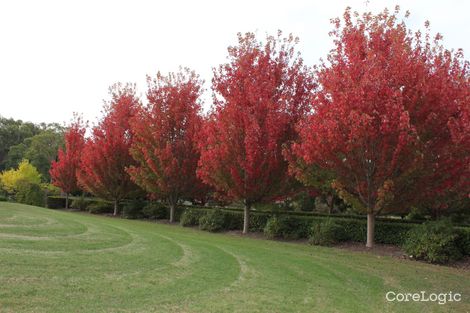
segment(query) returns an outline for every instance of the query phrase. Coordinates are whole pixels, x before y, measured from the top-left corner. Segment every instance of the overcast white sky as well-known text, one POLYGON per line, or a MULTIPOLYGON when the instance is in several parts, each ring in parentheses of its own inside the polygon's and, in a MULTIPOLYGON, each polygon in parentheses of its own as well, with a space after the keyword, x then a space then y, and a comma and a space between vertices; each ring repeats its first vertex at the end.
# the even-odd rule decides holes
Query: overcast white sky
POLYGON ((386 7, 393 8, 397 3, 412 13, 408 25, 414 29, 421 28, 426 19, 430 20, 432 29, 444 34, 444 43, 447 48, 463 48, 468 58, 470 51, 470 18, 470 1, 461 0, 433 1, 384 1, 370 0, 367 8, 364 0, 334 1, 294 0, 272 1, 239 0, 225 1, 145 1, 141 0, 117 1, 46 1, 6 1, 0 0, 0 115, 35 122, 69 122, 73 112, 83 113, 86 119, 93 121, 100 115, 102 100, 107 98, 108 87, 116 81, 137 83, 139 92, 144 95, 146 87, 145 75, 153 75, 159 70, 165 72, 176 70, 180 66, 187 66, 197 71, 206 81, 206 89, 210 89, 211 68, 225 61, 228 46, 236 42, 236 32, 256 31, 263 38, 266 32, 274 34, 278 28, 286 34, 291 32, 300 37, 299 48, 307 64, 313 65, 331 49, 329 18, 341 16, 347 5, 358 11, 371 10, 375 12, 386 7))

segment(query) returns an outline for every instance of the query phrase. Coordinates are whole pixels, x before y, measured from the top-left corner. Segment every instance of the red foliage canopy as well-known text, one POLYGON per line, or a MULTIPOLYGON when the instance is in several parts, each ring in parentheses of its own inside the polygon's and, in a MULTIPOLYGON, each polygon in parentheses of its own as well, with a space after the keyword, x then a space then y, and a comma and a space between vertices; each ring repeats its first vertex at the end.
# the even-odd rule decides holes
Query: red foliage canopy
POLYGON ((299 128, 302 140, 294 149, 295 154, 308 164, 332 171, 336 177, 335 188, 346 201, 373 214, 386 210, 406 210, 430 195, 445 193, 461 182, 461 176, 469 174, 468 151, 468 127, 469 85, 468 64, 463 59, 461 51, 453 53, 446 50, 439 44, 440 34, 432 42, 427 31, 424 36, 419 32, 412 34, 402 22, 397 22, 398 7, 393 15, 386 11, 376 16, 369 13, 362 15, 352 14, 348 8, 344 15, 344 24, 338 19, 334 20, 335 29, 332 33, 336 47, 328 56, 329 64, 323 64, 318 70, 318 82, 321 87, 317 92, 313 102, 313 113, 299 128))
POLYGON ((199 99, 201 92, 202 83, 196 73, 186 70, 164 76, 158 73, 156 79, 147 79, 149 87, 147 93, 148 105, 140 110, 131 120, 131 127, 133 135, 133 143, 131 149, 131 154, 138 163, 128 169, 133 180, 144 189, 156 197, 168 201, 171 207, 175 206, 180 198, 190 199, 196 196, 198 191, 206 189, 196 175, 197 163, 199 159, 199 152, 195 143, 195 137, 201 128, 202 119, 199 114, 201 108, 199 99))
POLYGON ((58 157, 57 161, 52 161, 51 166, 50 173, 52 181, 52 184, 58 187, 67 194, 78 190, 79 188, 76 176, 76 172, 79 166, 81 156, 85 140, 84 138, 85 128, 81 119, 78 116, 72 123, 65 133, 64 135, 65 149, 60 148, 58 152, 58 157))
POLYGON ((287 164, 282 155, 283 148, 296 138, 294 125, 306 111, 311 90, 313 86, 312 80, 299 55, 294 52, 297 39, 291 36, 283 39, 280 32, 277 37, 268 37, 266 43, 259 42, 252 33, 238 36, 238 46, 229 47, 229 63, 221 65, 218 69, 214 69, 213 85, 215 105, 205 125, 200 143, 201 157, 199 164, 198 174, 204 182, 214 187, 219 193, 235 200, 244 200, 248 207, 253 203, 275 197, 290 186, 290 179, 287 174, 287 164))
POLYGON ((138 99, 135 95, 134 86, 117 84, 110 89, 111 100, 105 108, 104 116, 98 125, 93 128, 91 137, 86 142, 82 154, 80 168, 77 172, 79 184, 87 191, 99 197, 117 202, 125 197, 137 188, 126 171, 126 168, 136 163, 128 152, 133 140, 130 128, 129 121, 134 115, 140 104, 138 99))

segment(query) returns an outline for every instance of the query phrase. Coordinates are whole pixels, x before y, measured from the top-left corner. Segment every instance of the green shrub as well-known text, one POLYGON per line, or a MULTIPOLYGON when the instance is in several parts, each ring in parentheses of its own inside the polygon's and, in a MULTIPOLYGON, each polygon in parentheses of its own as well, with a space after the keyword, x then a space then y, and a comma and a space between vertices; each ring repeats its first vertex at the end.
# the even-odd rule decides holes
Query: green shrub
POLYGON ((326 219, 322 221, 314 221, 311 227, 311 231, 309 241, 310 244, 316 245, 329 246, 347 240, 348 238, 344 228, 332 219, 326 219))
POLYGON ((146 205, 146 204, 145 200, 141 199, 131 199, 133 200, 126 201, 123 206, 122 210, 122 214, 125 218, 132 219, 136 219, 144 217, 144 215, 143 210, 146 205))
POLYGON ((449 216, 454 225, 459 225, 467 227, 470 227, 470 209, 469 212, 461 212, 451 213, 449 216))
POLYGON ((470 229, 468 228, 457 228, 457 232, 459 236, 457 240, 457 244, 459 248, 463 255, 470 255, 470 229))
POLYGON ((274 216, 275 217, 272 217, 268 220, 264 229, 264 233, 267 238, 270 239, 279 238, 282 234, 282 228, 281 223, 278 217, 274 216))
MULTIPOLYGON (((185 210, 182 206, 179 205, 175 208, 174 217, 175 222, 179 222, 181 217, 181 216, 185 210)), ((169 219, 169 211, 170 211, 168 207, 165 207, 166 211, 167 213, 168 211, 167 219, 169 219)))
POLYGON ((264 229, 264 233, 266 237, 271 239, 276 238, 292 239, 307 238, 309 231, 309 226, 311 223, 311 219, 302 218, 289 216, 274 216, 269 219, 266 223, 264 229))
POLYGON ((159 202, 151 201, 146 204, 142 210, 142 214, 143 213, 145 217, 155 219, 161 219, 166 218, 166 214, 164 206, 160 203, 159 202))
POLYGON ((0 195, 0 202, 4 202, 8 201, 8 200, 7 196, 3 195, 0 195))
POLYGON ((180 224, 185 227, 194 226, 195 226, 199 225, 199 221, 203 215, 207 214, 207 211, 199 210, 201 209, 193 209, 189 208, 191 209, 186 209, 182 214, 180 220, 180 224))
MULTIPOLYGON (((144 212, 145 217, 149 218, 158 219, 164 219, 169 220, 170 216, 170 209, 168 205, 164 203, 160 202, 149 202, 144 208, 143 212, 144 212)), ((174 214, 174 219, 177 223, 180 219, 181 215, 184 211, 184 207, 178 206, 176 206, 174 214)))
POLYGON ((152 201, 148 203, 144 206, 143 211, 142 211, 145 217, 155 219, 168 219, 169 217, 169 211, 167 207, 162 203, 161 202, 152 201))
POLYGON ((214 209, 201 216, 199 220, 199 225, 200 229, 212 232, 216 232, 224 230, 226 224, 225 221, 226 216, 222 210, 218 209, 214 209))
MULTIPOLYGON (((367 221, 365 215, 359 219, 357 215, 334 215, 330 216, 317 214, 309 214, 297 212, 287 212, 275 214, 279 218, 276 222, 280 224, 277 231, 272 230, 273 224, 266 227, 269 220, 273 217, 273 213, 269 212, 262 212, 254 210, 250 215, 250 231, 255 232, 266 232, 267 237, 274 238, 294 239, 299 238, 309 238, 311 227, 313 221, 323 221, 329 218, 334 220, 337 225, 341 226, 348 241, 361 242, 365 243, 367 231, 367 221)), ((405 220, 396 220, 381 218, 377 218, 375 226, 375 243, 386 244, 403 245, 408 236, 409 231, 419 224, 405 220)), ((225 216, 225 220, 223 229, 228 230, 241 230, 243 227, 243 211, 239 209, 225 208, 221 209, 225 216)), ((190 206, 191 209, 204 212, 209 212, 215 209, 208 207, 200 207, 190 206)))
MULTIPOLYGON (((401 245, 408 239, 409 233, 417 224, 400 223, 376 222, 374 235, 375 239, 375 242, 380 243, 386 244, 401 245)), ((367 225, 365 221, 365 231, 366 232, 367 225)))
MULTIPOLYGON (((252 212, 251 211, 249 225, 249 230, 253 232, 263 232, 264 228, 265 227, 268 220, 271 216, 271 214, 252 212)), ((240 212, 239 214, 240 222, 240 226, 236 228, 240 230, 243 226, 243 212, 240 212)))
POLYGON ((89 213, 96 214, 101 214, 112 213, 114 212, 114 208, 113 203, 107 201, 101 200, 96 200, 87 206, 89 213))
MULTIPOLYGON (((243 227, 243 212, 223 211, 225 215, 225 230, 241 230, 243 227)), ((250 230, 253 231, 257 231, 252 228, 257 226, 256 225, 256 218, 253 214, 251 217, 252 217, 250 221, 250 230)))
POLYGON ((283 223, 283 229, 282 234, 284 238, 288 239, 292 239, 307 238, 309 234, 311 223, 311 219, 302 217, 298 218, 289 216, 286 216, 282 219, 283 223))
MULTIPOLYGON (((334 218, 336 224, 341 226, 344 230, 344 232, 347 236, 347 241, 360 242, 365 242, 367 234, 367 224, 366 220, 351 219, 346 219, 334 218)), ((380 223, 376 221, 375 234, 379 233, 381 227, 380 223)), ((387 242, 383 242, 375 238, 377 243, 389 243, 387 242)))
MULTIPOLYGON (((410 230, 414 228, 417 224, 411 223, 390 222, 381 220, 376 220, 375 227, 374 238, 376 243, 387 244, 402 245, 406 239, 410 230)), ((336 223, 342 227, 347 235, 349 241, 360 242, 365 242, 367 234, 367 222, 364 217, 364 220, 339 218, 332 217, 336 223)))
POLYGON ((438 263, 443 264, 462 258, 462 252, 458 245, 460 236, 458 230, 454 228, 450 221, 446 220, 440 220, 442 221, 431 222, 427 222, 421 225, 417 226, 409 232, 409 235, 403 246, 406 253, 416 259, 423 260, 433 263, 438 263))
POLYGON ((425 218, 425 217, 422 211, 417 208, 412 208, 410 212, 407 214, 405 218, 408 220, 424 220, 425 218))
POLYGON ((60 188, 53 185, 49 183, 43 183, 42 186, 44 190, 47 194, 49 196, 60 196, 61 194, 61 190, 60 188))
POLYGON ((31 205, 40 206, 45 206, 45 193, 39 184, 33 183, 26 181, 22 181, 17 183, 17 187, 16 200, 17 202, 31 205))
POLYGON ((81 196, 77 198, 72 200, 71 204, 70 202, 70 207, 74 209, 82 210, 83 211, 87 209, 87 208, 90 204, 91 203, 82 196, 81 196))

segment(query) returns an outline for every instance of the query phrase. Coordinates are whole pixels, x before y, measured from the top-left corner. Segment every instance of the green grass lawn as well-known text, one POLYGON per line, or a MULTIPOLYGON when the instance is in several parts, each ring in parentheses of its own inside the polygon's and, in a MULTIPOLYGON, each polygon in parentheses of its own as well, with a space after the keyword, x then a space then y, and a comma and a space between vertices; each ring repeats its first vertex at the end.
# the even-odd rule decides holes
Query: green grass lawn
POLYGON ((329 248, 246 238, 225 234, 213 234, 177 226, 118 219, 52 210, 17 204, 0 202, 0 312, 249 312, 470 312, 470 272, 462 270, 329 248), (390 290, 401 292, 458 292, 462 294, 462 301, 440 305, 436 303, 387 303, 385 293, 390 290))

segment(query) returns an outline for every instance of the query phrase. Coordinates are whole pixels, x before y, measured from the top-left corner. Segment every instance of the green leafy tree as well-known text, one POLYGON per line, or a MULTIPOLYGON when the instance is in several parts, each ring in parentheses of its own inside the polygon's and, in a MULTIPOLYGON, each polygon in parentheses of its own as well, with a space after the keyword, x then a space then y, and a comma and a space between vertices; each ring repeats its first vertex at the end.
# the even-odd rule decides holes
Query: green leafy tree
POLYGON ((36 167, 43 178, 46 181, 50 180, 50 176, 49 172, 51 164, 51 162, 57 158, 58 149, 64 145, 63 133, 62 130, 58 131, 54 130, 46 130, 37 135, 33 136, 30 140, 30 144, 28 148, 25 153, 24 157, 30 161, 32 165, 36 167))
POLYGON ((38 170, 44 180, 47 181, 51 178, 49 172, 51 162, 57 158, 57 150, 64 145, 63 140, 63 130, 60 128, 56 128, 52 129, 50 128, 41 131, 41 132, 31 137, 24 139, 22 143, 10 147, 3 163, 6 169, 12 168, 16 168, 22 159, 28 159, 38 170))
MULTIPOLYGON (((41 131, 40 127, 32 123, 28 122, 24 122, 20 120, 8 119, 0 116, 0 171, 7 168, 4 163, 6 157, 9 152, 10 147, 20 144, 27 138, 31 137, 37 134, 41 131)), ((16 166, 18 163, 14 165, 16 166)))
MULTIPOLYGON (((23 142, 16 145, 10 146, 7 154, 6 154, 4 159, 3 162, 3 168, 8 169, 16 168, 21 161, 22 161, 25 156, 26 152, 28 149, 28 145, 23 142)), ((29 138, 26 138, 25 141, 29 141, 29 138)))

